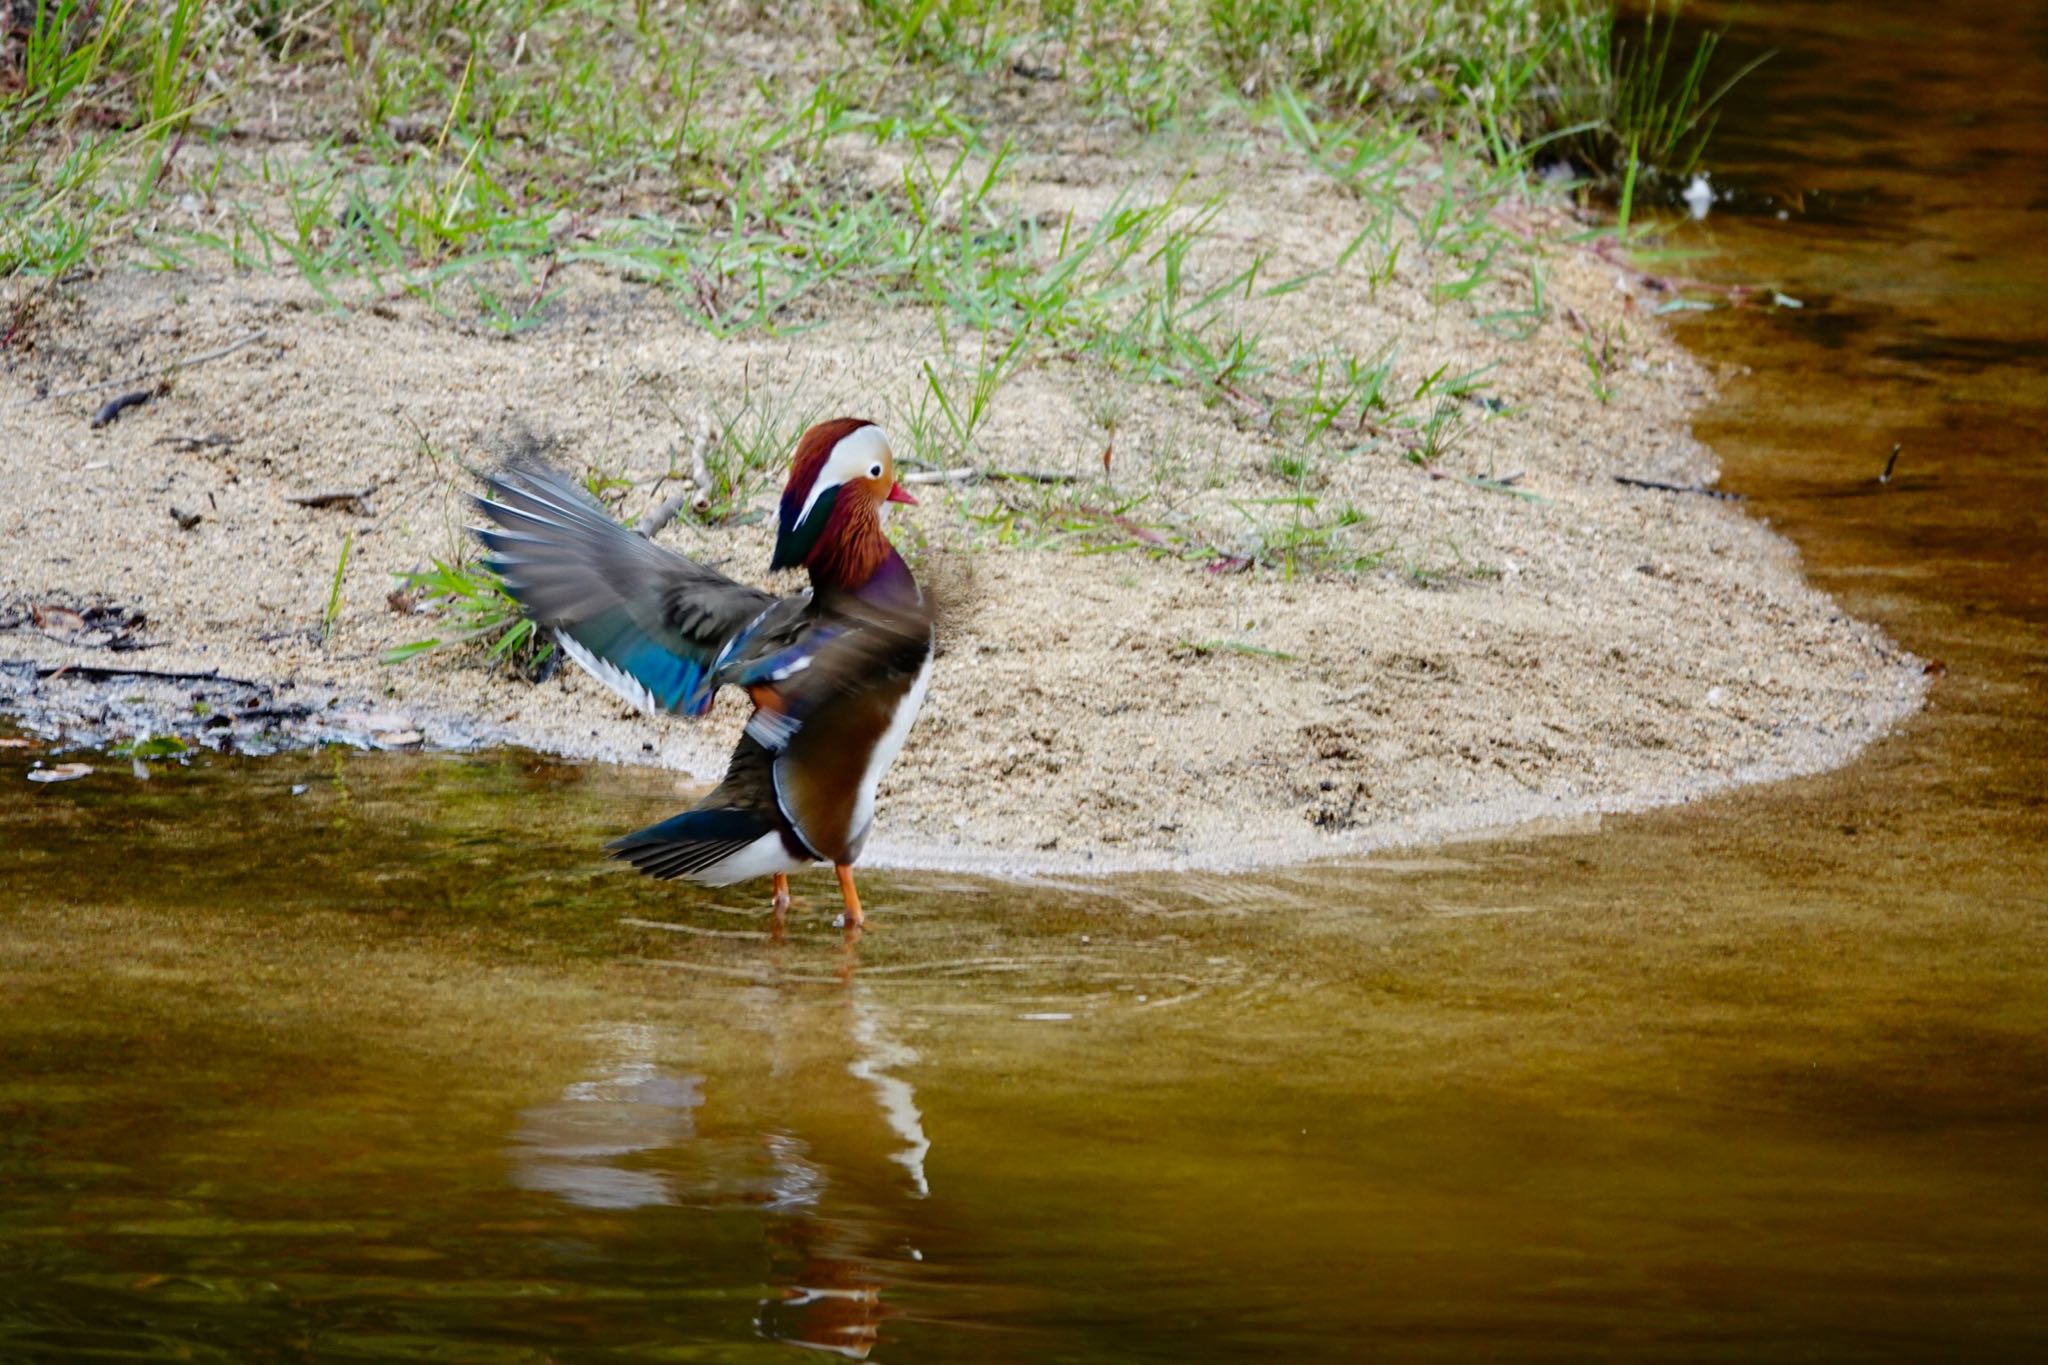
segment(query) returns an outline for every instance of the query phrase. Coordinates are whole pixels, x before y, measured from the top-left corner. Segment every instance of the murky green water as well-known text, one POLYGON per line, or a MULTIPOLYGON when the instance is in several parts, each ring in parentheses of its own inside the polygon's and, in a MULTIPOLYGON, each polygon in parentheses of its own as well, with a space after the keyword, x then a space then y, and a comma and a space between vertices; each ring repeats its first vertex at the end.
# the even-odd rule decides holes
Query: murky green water
POLYGON ((1773 7, 1766 41, 1785 48, 1724 121, 1724 178, 1805 195, 1806 214, 1709 219, 1723 278, 1773 278, 1807 310, 1711 316, 1692 335, 1708 355, 1754 365, 1705 426, 1737 486, 1801 544, 1823 584, 1945 666, 1928 713, 1847 771, 1560 836, 1244 879, 1139 880, 1028 888, 939 875, 866 878, 877 927, 851 957, 828 928, 824 885, 777 948, 744 894, 679 891, 608 871, 585 851, 674 803, 666 778, 520 757, 417 759, 308 755, 31 787, 22 751, 0 749, 0 1360, 790 1360, 801 1343, 891 1360, 2020 1359, 2048 1351, 2048 860, 2044 829, 2043 282, 2043 20, 2015 5, 1925 29, 1899 5, 1773 7), (1871 484, 1893 440, 1906 444, 1893 485, 1871 484))

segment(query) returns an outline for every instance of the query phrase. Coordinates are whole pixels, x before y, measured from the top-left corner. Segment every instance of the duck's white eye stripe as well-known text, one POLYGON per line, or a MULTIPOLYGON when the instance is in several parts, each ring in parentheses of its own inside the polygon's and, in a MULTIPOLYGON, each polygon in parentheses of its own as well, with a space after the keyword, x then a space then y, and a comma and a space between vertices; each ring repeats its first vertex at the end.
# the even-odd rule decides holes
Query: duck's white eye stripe
POLYGON ((803 525, 823 492, 862 475, 863 471, 873 468, 868 477, 879 477, 885 461, 875 458, 888 452, 887 439, 879 429, 870 424, 854 430, 837 443, 816 478, 796 519, 795 525, 803 525))

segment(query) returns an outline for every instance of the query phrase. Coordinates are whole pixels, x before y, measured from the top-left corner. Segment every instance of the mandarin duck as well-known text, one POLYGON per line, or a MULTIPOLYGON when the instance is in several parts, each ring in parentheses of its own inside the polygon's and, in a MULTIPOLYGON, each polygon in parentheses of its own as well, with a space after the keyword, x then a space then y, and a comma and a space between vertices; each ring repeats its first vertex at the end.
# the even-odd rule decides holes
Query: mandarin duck
POLYGON ((827 862, 837 871, 849 931, 864 923, 852 870, 872 827, 877 787, 901 749, 926 693, 933 651, 934 611, 880 526, 883 502, 916 502, 897 481, 889 439, 869 422, 843 417, 814 426, 798 442, 782 500, 770 569, 807 568, 811 589, 784 598, 732 580, 619 525, 559 471, 533 460, 516 461, 487 477, 488 495, 476 504, 495 525, 477 531, 506 590, 575 662, 622 697, 647 711, 702 716, 724 684, 744 688, 754 705, 720 784, 689 810, 608 844, 606 851, 654 877, 718 887, 769 875, 778 926, 789 906, 788 873, 827 862))

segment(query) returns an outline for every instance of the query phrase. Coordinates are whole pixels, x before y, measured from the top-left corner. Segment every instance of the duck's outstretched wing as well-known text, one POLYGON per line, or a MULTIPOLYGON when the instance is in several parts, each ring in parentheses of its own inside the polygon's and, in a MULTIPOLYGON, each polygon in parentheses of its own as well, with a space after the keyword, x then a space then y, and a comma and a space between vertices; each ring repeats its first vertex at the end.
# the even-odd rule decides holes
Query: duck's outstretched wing
POLYGON ((475 503, 494 525, 476 530, 505 588, 538 624, 553 631, 564 652, 620 695, 647 710, 703 715, 718 685, 730 679, 720 666, 742 653, 751 637, 784 635, 806 610, 807 597, 781 598, 745 585, 656 544, 618 524, 566 476, 537 460, 508 465, 487 477, 488 495, 475 503))

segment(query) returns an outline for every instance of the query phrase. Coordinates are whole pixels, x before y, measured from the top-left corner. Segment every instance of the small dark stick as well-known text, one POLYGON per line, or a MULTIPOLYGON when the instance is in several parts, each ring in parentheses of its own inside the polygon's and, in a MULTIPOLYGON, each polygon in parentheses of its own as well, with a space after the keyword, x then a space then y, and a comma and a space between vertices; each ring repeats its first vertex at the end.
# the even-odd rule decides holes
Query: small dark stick
POLYGON ((1901 443, 1895 443, 1892 447, 1884 469, 1877 481, 1881 484, 1888 484, 1892 476, 1895 465, 1902 448, 1901 443))
POLYGON ((1613 482, 1628 487, 1679 494, 1693 494, 1721 500, 1736 501, 1745 498, 1740 493, 1697 485, 1678 485, 1666 482, 1613 474, 1613 482))
POLYGON ((100 429, 114 422, 128 409, 147 403, 155 395, 156 389, 146 389, 128 392, 115 397, 98 409, 90 424, 92 429, 100 429))
POLYGON ((350 508, 360 515, 371 516, 375 515, 371 497, 377 487, 374 481, 361 491, 340 490, 289 496, 284 500, 295 505, 316 509, 325 509, 341 507, 350 508))
POLYGON ((58 666, 36 666, 37 677, 46 680, 67 674, 95 680, 131 678, 147 678, 174 681, 198 681, 230 684, 265 691, 271 690, 267 684, 240 678, 222 676, 216 668, 200 671, 172 671, 96 666, 74 663, 58 666))
MULTIPOLYGON (((102 381, 56 392, 40 392, 31 397, 6 404, 6 408, 13 409, 29 406, 46 401, 93 393, 149 378, 149 371, 102 381)), ((161 373, 166 376, 171 372, 219 359, 263 338, 266 334, 264 329, 259 329, 232 343, 208 352, 174 361, 164 367, 161 373)))

